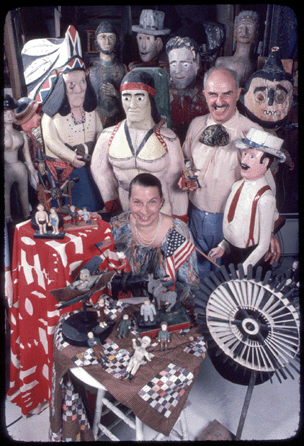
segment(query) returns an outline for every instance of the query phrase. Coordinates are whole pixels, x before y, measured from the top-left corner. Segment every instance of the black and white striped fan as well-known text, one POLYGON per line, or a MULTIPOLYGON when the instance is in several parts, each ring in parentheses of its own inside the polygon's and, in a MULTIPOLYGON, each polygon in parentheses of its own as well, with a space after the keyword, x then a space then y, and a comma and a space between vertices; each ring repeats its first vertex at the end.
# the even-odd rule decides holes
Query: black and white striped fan
POLYGON ((258 268, 254 278, 253 269, 249 266, 247 276, 245 277, 242 265, 238 265, 238 272, 231 263, 229 266, 230 274, 224 265, 222 267, 205 278, 194 298, 197 323, 202 325, 202 329, 206 337, 209 355, 214 366, 221 375, 232 382, 239 384, 248 385, 253 370, 256 376, 255 384, 260 384, 268 380, 275 374, 281 383, 281 376, 286 379, 286 372, 293 378, 292 372, 287 368, 288 364, 299 373, 299 369, 291 361, 299 361, 299 315, 289 299, 293 290, 284 293, 285 281, 279 283, 279 279, 271 277, 270 270, 261 281, 262 269, 258 268))

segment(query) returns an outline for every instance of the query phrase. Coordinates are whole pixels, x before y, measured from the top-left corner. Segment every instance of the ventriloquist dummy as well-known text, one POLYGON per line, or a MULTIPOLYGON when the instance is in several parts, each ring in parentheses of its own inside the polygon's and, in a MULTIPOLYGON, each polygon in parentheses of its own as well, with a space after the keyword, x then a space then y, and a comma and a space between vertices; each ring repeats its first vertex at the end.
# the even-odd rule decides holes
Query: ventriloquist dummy
POLYGON ((225 206, 223 224, 224 239, 218 245, 209 252, 210 258, 214 261, 225 253, 229 253, 226 264, 234 263, 236 265, 242 262, 245 274, 249 264, 256 267, 263 262, 263 257, 268 249, 274 225, 276 209, 276 200, 265 178, 265 174, 271 163, 273 158, 278 158, 279 162, 285 162, 285 157, 280 149, 284 140, 252 127, 245 138, 236 140, 236 146, 242 150, 241 167, 242 178, 234 184, 225 206))

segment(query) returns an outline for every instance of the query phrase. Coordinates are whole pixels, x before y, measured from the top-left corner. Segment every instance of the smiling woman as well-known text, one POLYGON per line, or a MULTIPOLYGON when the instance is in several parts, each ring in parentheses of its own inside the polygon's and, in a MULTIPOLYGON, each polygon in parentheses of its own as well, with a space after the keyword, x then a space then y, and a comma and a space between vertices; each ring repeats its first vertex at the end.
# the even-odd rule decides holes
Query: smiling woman
POLYGON ((192 294, 199 284, 197 270, 196 252, 192 241, 192 237, 187 225, 178 219, 160 212, 164 202, 161 182, 155 176, 149 173, 143 173, 136 176, 130 184, 129 193, 130 211, 113 218, 111 222, 112 231, 115 243, 124 246, 124 251, 129 261, 133 274, 144 276, 148 274, 153 274, 155 278, 161 279, 176 288, 179 292, 180 299, 192 299, 192 294))

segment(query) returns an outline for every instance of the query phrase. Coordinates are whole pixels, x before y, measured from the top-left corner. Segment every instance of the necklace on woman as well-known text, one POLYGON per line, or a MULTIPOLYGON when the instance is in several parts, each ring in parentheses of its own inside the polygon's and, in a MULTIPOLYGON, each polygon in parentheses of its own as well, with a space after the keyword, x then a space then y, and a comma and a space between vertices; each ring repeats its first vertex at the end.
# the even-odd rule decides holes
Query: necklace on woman
POLYGON ((134 219, 134 227, 136 235, 136 237, 142 246, 148 247, 152 245, 156 239, 159 233, 161 227, 162 219, 162 215, 160 212, 158 223, 154 237, 152 239, 146 238, 140 235, 136 224, 136 219, 134 219))

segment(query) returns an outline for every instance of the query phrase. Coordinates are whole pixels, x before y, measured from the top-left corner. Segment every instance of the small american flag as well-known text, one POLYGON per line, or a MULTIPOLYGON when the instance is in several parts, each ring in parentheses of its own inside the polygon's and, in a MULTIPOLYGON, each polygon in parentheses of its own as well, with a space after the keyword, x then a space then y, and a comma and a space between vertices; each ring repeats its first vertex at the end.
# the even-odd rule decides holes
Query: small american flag
POLYGON ((166 274, 169 275, 175 282, 175 273, 180 267, 188 258, 194 250, 195 248, 194 244, 173 228, 168 241, 167 248, 165 256, 166 260, 166 274))

